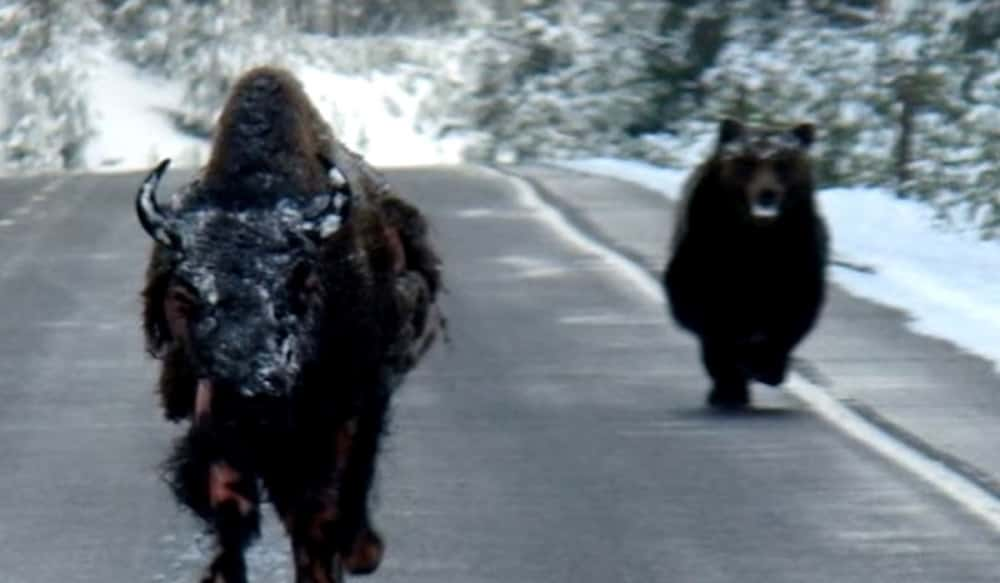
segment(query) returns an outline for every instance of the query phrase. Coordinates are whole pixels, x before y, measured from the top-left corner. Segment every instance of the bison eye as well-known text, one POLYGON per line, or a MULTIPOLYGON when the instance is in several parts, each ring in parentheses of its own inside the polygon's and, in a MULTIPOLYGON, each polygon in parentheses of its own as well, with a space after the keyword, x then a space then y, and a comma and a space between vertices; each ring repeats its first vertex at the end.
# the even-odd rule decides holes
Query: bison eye
POLYGON ((197 312, 200 305, 199 299, 192 289, 183 284, 172 284, 167 288, 164 300, 164 314, 168 328, 174 338, 184 338, 188 333, 188 326, 197 312))
POLYGON ((196 310, 200 302, 196 294, 190 286, 183 284, 176 284, 169 287, 167 291, 166 298, 167 303, 172 309, 177 311, 178 315, 189 316, 196 310))

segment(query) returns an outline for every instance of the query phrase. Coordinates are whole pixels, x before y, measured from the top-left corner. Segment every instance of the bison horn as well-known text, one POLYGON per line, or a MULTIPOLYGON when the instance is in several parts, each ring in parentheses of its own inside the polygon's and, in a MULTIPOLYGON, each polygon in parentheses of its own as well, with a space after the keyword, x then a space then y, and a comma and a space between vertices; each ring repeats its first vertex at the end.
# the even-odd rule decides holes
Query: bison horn
POLYGON ((170 159, 165 159, 153 169, 143 182, 138 192, 136 200, 136 211, 140 222, 147 233, 156 241, 171 249, 177 249, 179 245, 179 238, 170 228, 171 221, 162 211, 156 200, 156 190, 163 175, 170 163, 170 159))

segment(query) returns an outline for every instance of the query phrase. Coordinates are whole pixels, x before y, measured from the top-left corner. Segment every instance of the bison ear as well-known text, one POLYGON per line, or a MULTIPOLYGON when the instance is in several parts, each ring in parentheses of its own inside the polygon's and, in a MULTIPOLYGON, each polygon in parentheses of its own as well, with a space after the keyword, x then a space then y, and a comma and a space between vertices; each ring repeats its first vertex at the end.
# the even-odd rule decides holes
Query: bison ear
POLYGON ((796 139, 803 149, 808 149, 813 144, 815 137, 815 126, 810 123, 803 123, 796 126, 790 130, 792 136, 796 139))
POLYGON ((732 118, 725 118, 720 122, 718 140, 720 146, 728 144, 742 137, 745 131, 745 127, 743 123, 732 118))

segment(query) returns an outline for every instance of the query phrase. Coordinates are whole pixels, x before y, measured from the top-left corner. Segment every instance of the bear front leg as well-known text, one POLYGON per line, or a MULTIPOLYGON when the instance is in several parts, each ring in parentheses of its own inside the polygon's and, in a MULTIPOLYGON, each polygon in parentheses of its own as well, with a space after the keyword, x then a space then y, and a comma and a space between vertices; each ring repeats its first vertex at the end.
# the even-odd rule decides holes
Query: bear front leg
POLYGON ((703 364, 712 380, 713 385, 709 394, 707 401, 710 406, 722 409, 735 409, 744 407, 749 404, 749 395, 747 374, 741 366, 737 349, 734 343, 703 338, 701 344, 703 364))
POLYGON ((786 343, 781 343, 770 340, 752 343, 749 348, 749 360, 753 379, 770 386, 777 386, 784 382, 787 372, 791 347, 786 343))
POLYGON ((786 378, 791 353, 808 333, 817 321, 822 301, 821 283, 794 289, 794 294, 778 302, 758 340, 750 343, 747 353, 748 366, 754 379, 772 386, 780 385, 786 378))

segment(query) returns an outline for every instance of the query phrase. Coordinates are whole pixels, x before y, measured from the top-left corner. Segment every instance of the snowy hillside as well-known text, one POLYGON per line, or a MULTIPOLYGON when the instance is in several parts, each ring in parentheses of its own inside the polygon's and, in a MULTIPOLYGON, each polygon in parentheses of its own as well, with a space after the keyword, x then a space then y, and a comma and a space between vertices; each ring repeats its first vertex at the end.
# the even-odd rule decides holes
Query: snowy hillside
MULTIPOLYGON (((96 171, 146 169, 162 158, 172 158, 179 166, 197 167, 206 160, 210 145, 209 139, 182 132, 173 122, 171 114, 179 110, 184 98, 184 86, 180 83, 151 75, 105 52, 95 53, 90 60, 94 67, 85 84, 92 136, 85 143, 83 160, 86 168, 96 171)), ((339 137, 352 147, 362 152, 376 165, 397 166, 459 162, 462 143, 458 140, 436 140, 420 132, 417 113, 421 96, 428 88, 418 86, 407 92, 398 79, 382 74, 361 77, 333 73, 311 66, 292 67, 321 113, 333 126, 339 137)))
POLYGON ((105 171, 147 168, 159 158, 171 157, 180 165, 195 166, 203 162, 208 152, 210 131, 232 81, 243 71, 256 65, 275 64, 289 68, 300 78, 322 114, 347 144, 382 166, 459 162, 463 146, 460 132, 447 139, 438 139, 434 125, 421 116, 421 104, 432 88, 426 66, 411 64, 439 46, 413 37, 404 43, 359 39, 334 39, 295 32, 283 10, 252 20, 247 0, 199 4, 176 1, 82 2, 62 5, 16 0, 0 8, 0 173, 11 174, 35 170, 82 169, 105 171))
POLYGON ((71 3, 9 0, 0 9, 0 173, 68 169, 119 169, 147 166, 152 158, 169 155, 188 165, 201 161, 213 121, 234 79, 251 65, 282 64, 297 73, 346 143, 381 164, 413 164, 467 160, 493 162, 609 156, 684 168, 699 158, 721 115, 756 123, 814 122, 818 126, 817 168, 821 182, 831 186, 877 186, 934 205, 941 213, 975 225, 986 238, 1000 234, 1000 0, 931 3, 896 0, 705 0, 701 2, 590 0, 400 0, 270 3, 259 0, 83 0, 71 3))
POLYGON ((87 98, 92 133, 84 147, 83 163, 86 168, 94 171, 143 169, 150 168, 163 158, 172 158, 179 166, 197 166, 207 155, 208 145, 205 140, 181 133, 171 123, 166 113, 177 106, 183 96, 183 89, 176 83, 170 83, 141 72, 126 63, 111 57, 106 50, 91 55, 92 72, 87 79, 84 92, 87 98))

